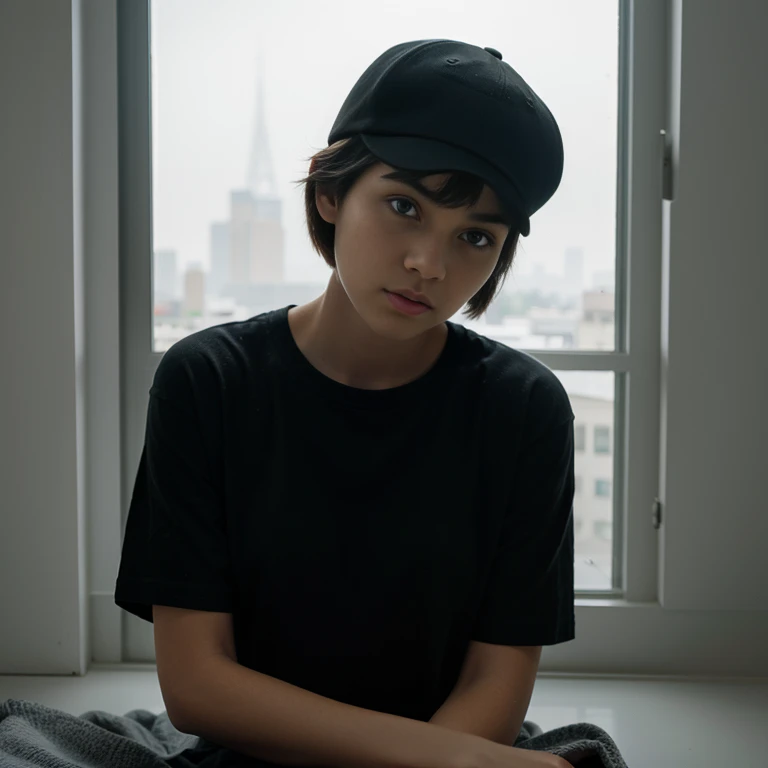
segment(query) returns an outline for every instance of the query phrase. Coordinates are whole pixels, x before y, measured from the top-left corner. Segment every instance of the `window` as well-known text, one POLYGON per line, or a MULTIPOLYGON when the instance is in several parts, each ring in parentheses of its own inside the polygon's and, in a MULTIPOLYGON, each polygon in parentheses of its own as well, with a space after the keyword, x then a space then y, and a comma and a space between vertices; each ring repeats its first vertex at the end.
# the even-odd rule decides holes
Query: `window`
MULTIPOLYGON (((331 272, 306 238, 301 187, 291 182, 307 172, 304 158, 327 145, 327 135, 344 98, 374 57, 399 41, 422 38, 424 28, 434 28, 435 0, 393 0, 379 7, 373 29, 366 4, 344 4, 348 23, 339 27, 323 5, 307 0, 252 4, 224 0, 153 0, 118 5, 121 164, 133 169, 121 179, 121 232, 127 233, 121 252, 126 278, 121 281, 125 353, 126 476, 134 477, 142 443, 148 391, 157 362, 172 343, 195 330, 315 299, 324 290, 331 272), (367 36, 349 36, 355 26, 369 29, 367 36), (322 66, 306 68, 307 60, 322 61, 322 66), (286 35, 293 41, 286 57, 286 35)), ((630 429, 629 379, 636 369, 644 373, 632 381, 632 395, 647 403, 657 369, 658 343, 643 315, 652 304, 653 280, 631 280, 630 270, 649 268, 648 254, 629 260, 633 244, 660 219, 657 187, 641 186, 631 167, 654 168, 658 147, 632 138, 658 134, 654 116, 663 114, 664 89, 640 88, 630 102, 631 76, 656 59, 658 2, 632 4, 627 0, 589 4, 553 0, 545 9, 535 0, 498 4, 480 0, 469 10, 457 0, 442 0, 440 36, 497 48, 550 107, 561 129, 568 159, 559 191, 535 216, 501 291, 482 318, 471 322, 459 312, 449 319, 533 356, 553 370, 568 392, 575 415, 576 473, 588 479, 599 475, 608 493, 581 493, 573 508, 576 521, 606 517, 618 531, 631 508, 643 514, 654 495, 629 457, 655 451, 643 430, 630 429), (654 23, 638 24, 632 17, 648 13, 654 23), (630 32, 649 36, 630 45, 630 32), (594 437, 595 452, 587 451, 587 433, 594 437), (618 447, 607 467, 613 434, 618 447)), ((621 575, 646 568, 642 553, 657 542, 652 528, 637 525, 638 535, 621 550, 616 540, 593 551, 577 547, 575 566, 576 595, 616 597, 625 593, 621 575), (622 567, 636 552, 636 568, 622 567)))
MULTIPOLYGON (((305 231, 302 189, 290 182, 307 172, 303 158, 325 145, 331 123, 348 90, 377 54, 434 23, 435 0, 396 0, 377 6, 376 30, 363 37, 350 37, 348 29, 371 25, 365 3, 345 5, 346 25, 338 25, 323 4, 310 0, 284 0, 272 3, 235 3, 229 0, 151 0, 151 80, 153 324, 153 351, 160 354, 178 339, 200 328, 315 299, 326 286, 330 270, 313 250, 305 231), (287 31, 302 55, 285 55, 287 31), (307 60, 322 61, 322 66, 306 67, 307 60)), ((489 29, 502 30, 493 40, 503 56, 543 98, 558 121, 570 158, 589 157, 589 163, 567 162, 563 182, 552 200, 537 213, 530 236, 522 240, 512 271, 483 318, 472 322, 457 312, 451 319, 513 347, 532 350, 585 351, 615 350, 617 181, 619 3, 580 4, 559 0, 546 9, 534 0, 524 0, 512 6, 484 1, 470 11, 448 14, 441 21, 442 35, 483 45, 489 29), (567 72, 551 65, 553 59, 567 62, 567 72), (601 131, 601 142, 593 143, 595 128, 601 131), (589 56, 580 41, 589 40, 589 56), (522 14, 526 24, 513 23, 522 14)), ((578 401, 583 384, 572 392, 578 401)))
POLYGON ((609 497, 611 493, 611 484, 609 480, 603 479, 597 479, 595 482, 595 496, 602 497, 609 497))
MULTIPOLYGON (((219 0, 184 0, 184 25, 179 24, 179 0, 152 0, 152 90, 153 348, 159 354, 181 337, 203 327, 252 316, 291 303, 306 303, 324 292, 330 272, 306 238, 302 189, 289 183, 307 171, 301 159, 325 144, 333 111, 376 54, 413 33, 433 18, 435 3, 408 0, 408 24, 393 3, 378 11, 378 34, 353 42, 344 28, 329 23, 325 8, 311 0, 282 0, 266 13, 260 3, 235 7, 219 0), (324 29, 324 39, 313 35, 301 44, 306 56, 322 58, 323 66, 307 70, 301 57, 286 59, 281 41, 299 16, 309 29, 324 29), (302 104, 301 120, 296 120, 295 104, 302 104)), ((602 420, 613 420, 615 373, 591 370, 588 356, 576 371, 558 365, 568 352, 614 349, 615 283, 615 248, 605 247, 616 238, 616 187, 617 139, 617 2, 578 7, 560 0, 557 24, 564 30, 579 28, 590 37, 591 56, 572 40, 572 56, 547 44, 552 17, 530 2, 518 4, 531 16, 524 30, 508 23, 516 12, 487 2, 484 13, 446 17, 445 36, 471 41, 483 39, 490 22, 508 29, 496 42, 504 57, 541 95, 557 119, 570 155, 590 156, 590 166, 570 165, 568 174, 576 174, 538 214, 505 285, 481 321, 470 321, 458 312, 450 319, 509 346, 530 350, 559 350, 549 362, 568 392, 576 415, 591 411, 602 420), (603 115, 604 140, 598 149, 590 144, 595 114, 603 115), (570 60, 568 77, 549 65, 553 54, 570 60), (589 200, 592 194, 603 201, 598 211, 589 200), (532 45, 536 23, 540 23, 538 42, 532 45)), ((350 24, 367 22, 368 12, 363 5, 346 8, 350 24)))
POLYGON ((608 426, 596 425, 594 429, 594 450, 596 454, 606 454, 610 453, 610 429, 608 426))

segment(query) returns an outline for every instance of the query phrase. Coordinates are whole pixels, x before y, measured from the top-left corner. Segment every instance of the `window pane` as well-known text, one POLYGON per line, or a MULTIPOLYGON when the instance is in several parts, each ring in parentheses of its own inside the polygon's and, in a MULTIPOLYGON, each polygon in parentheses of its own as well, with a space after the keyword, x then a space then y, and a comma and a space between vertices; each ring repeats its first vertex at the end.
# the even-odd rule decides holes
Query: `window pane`
MULTIPOLYGON (((161 352, 195 330, 315 299, 325 289, 331 270, 311 246, 306 229, 302 186, 293 182, 308 173, 307 157, 325 146, 335 116, 354 83, 375 57, 396 43, 440 36, 498 49, 550 107, 563 133, 566 160, 562 182, 554 197, 531 219, 531 234, 521 244, 501 292, 482 318, 472 321, 459 312, 449 319, 518 349, 613 350, 618 47, 618 0, 587 4, 561 0, 476 0, 383 0, 377 4, 376 25, 370 25, 370 8, 363 3, 339 0, 330 16, 326 6, 305 0, 258 3, 247 0, 152 0, 153 261, 154 351, 161 352), (349 29, 365 27, 366 36, 349 35, 349 29), (334 23, 343 12, 346 24, 334 23)), ((613 372, 556 371, 569 394, 575 414, 576 474, 581 478, 574 503, 577 591, 612 587, 613 372), (596 480, 608 482, 607 493, 597 493, 596 480)))
POLYGON ((596 425, 594 429, 594 453, 610 453, 610 429, 608 426, 600 425, 596 425))
POLYGON ((154 351, 164 351, 176 340, 200 328, 249 317, 290 303, 303 304, 323 293, 330 269, 312 248, 305 229, 302 187, 292 182, 308 172, 306 157, 327 145, 327 136, 345 96, 371 61, 389 47, 404 40, 444 37, 497 48, 549 106, 561 127, 566 157, 562 182, 554 197, 531 218, 531 235, 522 241, 501 292, 482 318, 471 322, 459 311, 451 319, 518 348, 613 350, 616 187, 618 0, 580 4, 567 0, 383 0, 376 4, 376 24, 371 24, 371 5, 353 0, 338 0, 332 7, 311 0, 152 0, 153 263, 154 351), (365 28, 366 35, 350 35, 348 30, 365 28))
MULTIPOLYGON (((612 494, 613 464, 612 450, 605 452, 587 450, 575 452, 574 536, 575 540, 575 590, 612 589, 613 548, 612 535, 614 510, 612 494)), ((612 431, 614 422, 614 372, 560 371, 556 374, 568 393, 574 414, 574 437, 580 434, 596 435, 596 426, 612 431)))
POLYGON ((595 495, 599 497, 610 497, 610 481, 606 479, 596 479, 595 484, 595 495))

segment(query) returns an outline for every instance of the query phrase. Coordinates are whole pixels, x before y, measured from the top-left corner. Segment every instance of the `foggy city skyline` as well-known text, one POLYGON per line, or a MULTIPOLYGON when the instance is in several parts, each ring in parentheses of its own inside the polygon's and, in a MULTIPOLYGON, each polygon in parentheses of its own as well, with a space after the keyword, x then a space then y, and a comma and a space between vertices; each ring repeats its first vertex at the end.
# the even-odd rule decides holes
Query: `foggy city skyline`
MULTIPOLYGON (((514 290, 516 278, 545 272, 562 276, 566 250, 581 248, 585 290, 613 274, 615 256, 615 222, 617 3, 600 2, 575 10, 565 2, 481 3, 468 13, 463 2, 440 3, 441 15, 436 18, 434 2, 377 2, 376 24, 361 41, 331 28, 322 30, 330 43, 336 35, 345 48, 343 56, 307 30, 322 28, 311 24, 291 25, 292 18, 322 15, 312 3, 295 1, 267 4, 235 0, 214 3, 189 0, 153 0, 152 11, 153 235, 155 250, 176 252, 179 271, 197 263, 207 272, 210 268, 210 224, 229 218, 229 193, 246 187, 255 122, 263 118, 277 196, 281 199, 285 250, 285 282, 328 281, 329 268, 313 250, 306 232, 301 186, 291 183, 308 172, 307 157, 327 144, 327 135, 346 94, 375 56, 402 40, 445 37, 496 47, 550 107, 563 135, 565 158, 563 178, 555 196, 531 218, 531 234, 521 242, 504 290, 514 290), (536 42, 567 60, 570 47, 554 44, 569 35, 578 66, 566 65, 567 74, 537 48, 536 42), (528 35, 513 29, 501 36, 482 34, 492 18, 518 20, 528 35), (573 42, 579 27, 590 32, 586 53, 573 42), (256 108, 258 82, 263 82, 263 116, 256 108), (314 50, 324 67, 307 66, 314 50)), ((366 19, 358 4, 340 3, 334 9, 352 19, 345 31, 366 19)))

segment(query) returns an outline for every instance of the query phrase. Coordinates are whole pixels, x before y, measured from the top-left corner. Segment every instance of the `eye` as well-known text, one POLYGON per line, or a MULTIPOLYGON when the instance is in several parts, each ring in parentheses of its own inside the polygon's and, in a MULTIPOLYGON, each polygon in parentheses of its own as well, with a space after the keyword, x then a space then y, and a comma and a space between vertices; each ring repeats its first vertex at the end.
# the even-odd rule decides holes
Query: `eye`
MULTIPOLYGON (((481 230, 471 230, 462 234, 468 234, 474 236, 486 237, 487 243, 482 245, 466 241, 469 245, 478 250, 482 250, 493 247, 495 240, 491 235, 481 230)), ((387 200, 390 205, 391 210, 401 216, 408 218, 414 218, 416 217, 406 215, 401 211, 391 206, 392 202, 396 205, 401 203, 416 210, 415 204, 409 199, 405 197, 395 197, 387 200)))
MULTIPOLYGON (((406 198, 393 198, 388 201, 390 203, 405 203, 406 206, 411 206, 415 211, 415 206, 411 201, 406 198)), ((403 212, 397 209, 396 212, 402 214, 403 212)))
POLYGON ((477 230, 473 230, 465 233, 474 236, 485 237, 488 242, 484 245, 479 245, 476 243, 469 243, 480 249, 491 247, 494 243, 492 239, 485 233, 481 231, 477 230))

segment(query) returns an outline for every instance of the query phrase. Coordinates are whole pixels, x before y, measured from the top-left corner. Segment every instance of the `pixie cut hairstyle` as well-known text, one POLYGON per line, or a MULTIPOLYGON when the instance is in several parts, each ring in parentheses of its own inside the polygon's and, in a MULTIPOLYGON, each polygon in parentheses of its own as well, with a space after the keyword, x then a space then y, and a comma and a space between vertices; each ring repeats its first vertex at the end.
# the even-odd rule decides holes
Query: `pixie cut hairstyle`
MULTIPOLYGON (((340 206, 356 180, 370 168, 382 161, 370 152, 360 137, 356 135, 339 141, 306 159, 315 161, 315 166, 307 176, 294 183, 304 184, 305 213, 309 236, 314 248, 331 268, 335 268, 335 226, 327 222, 320 216, 316 203, 316 192, 319 187, 340 206)), ((474 205, 482 193, 485 182, 475 175, 461 171, 446 171, 450 176, 436 192, 420 185, 421 179, 436 172, 404 169, 398 169, 388 178, 413 183, 427 197, 439 205, 452 208, 474 205)), ((468 302, 464 314, 471 319, 477 319, 485 312, 501 288, 514 259, 520 236, 519 228, 516 224, 514 214, 507 212, 511 225, 494 270, 486 282, 468 302)))

